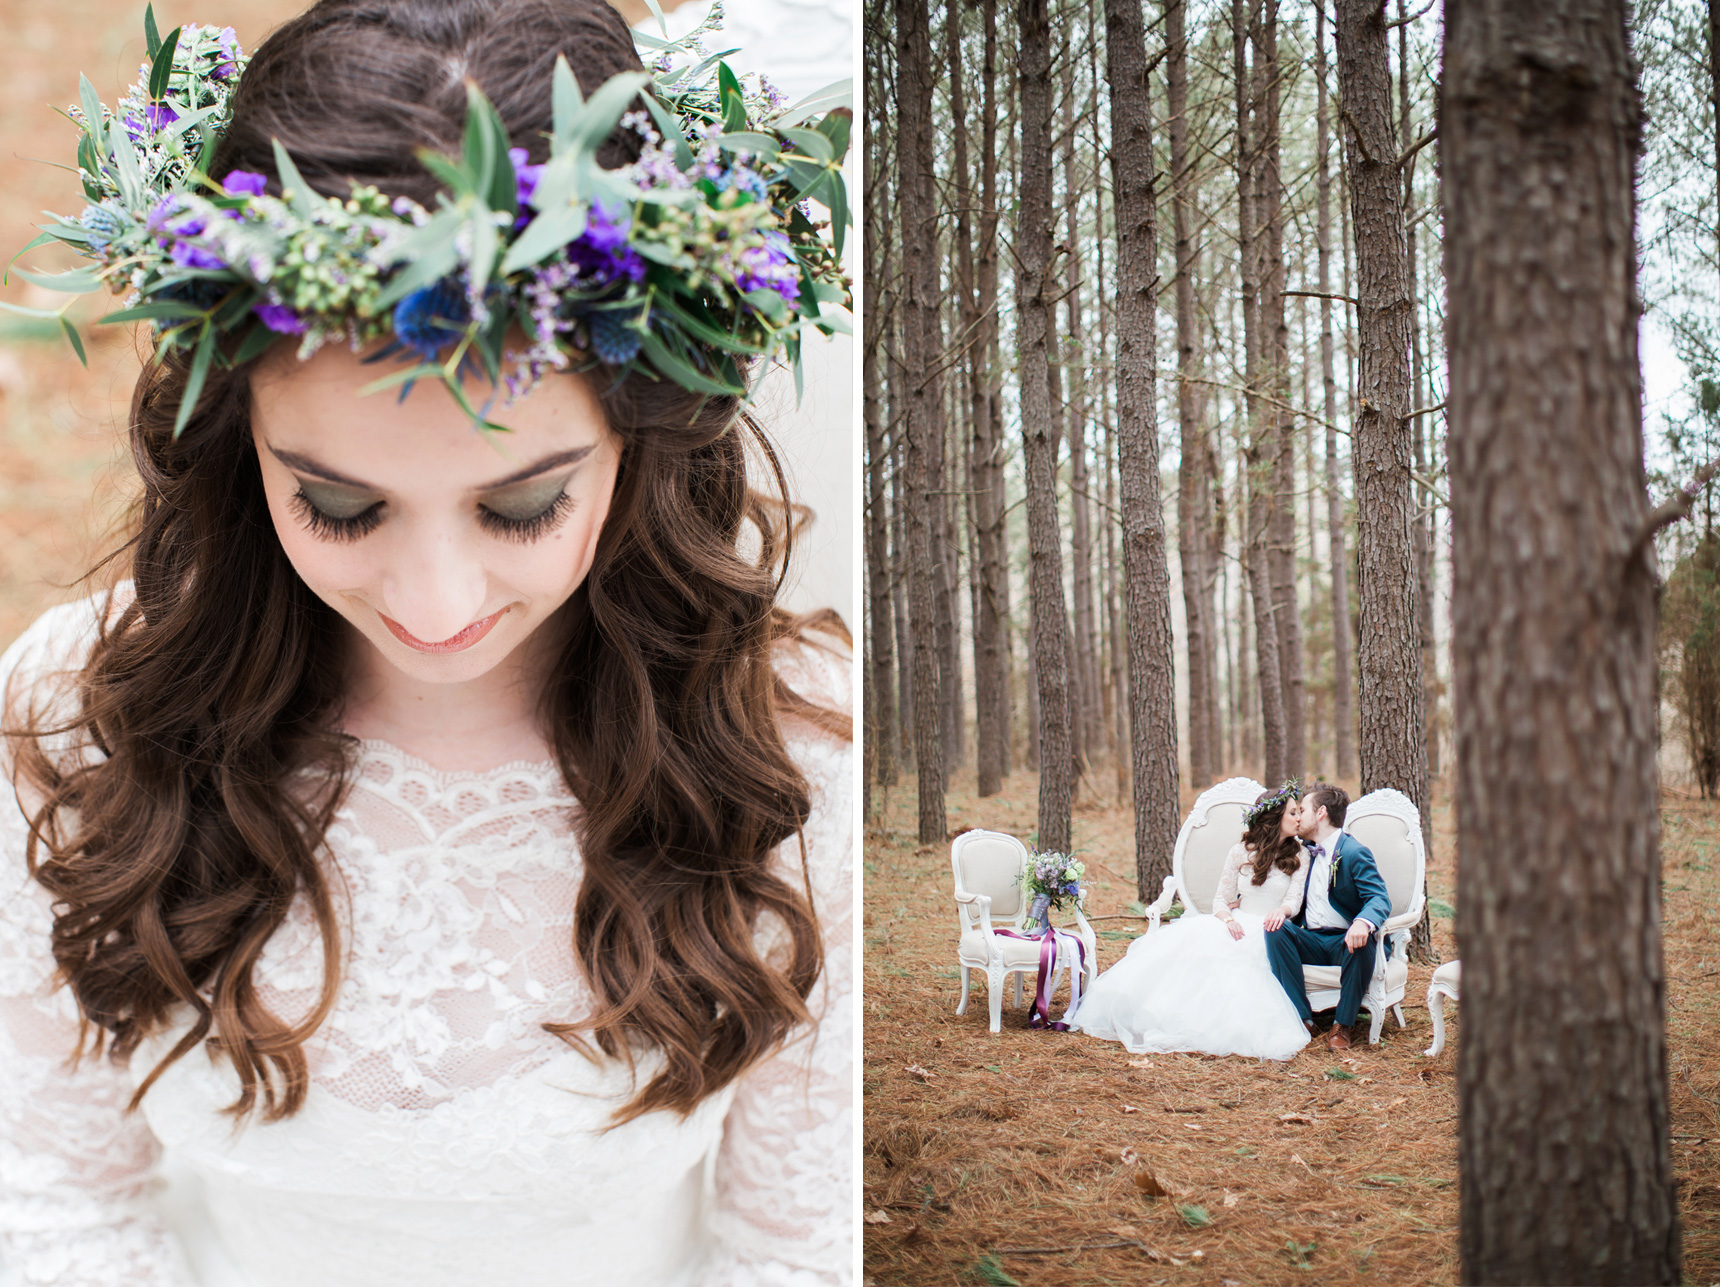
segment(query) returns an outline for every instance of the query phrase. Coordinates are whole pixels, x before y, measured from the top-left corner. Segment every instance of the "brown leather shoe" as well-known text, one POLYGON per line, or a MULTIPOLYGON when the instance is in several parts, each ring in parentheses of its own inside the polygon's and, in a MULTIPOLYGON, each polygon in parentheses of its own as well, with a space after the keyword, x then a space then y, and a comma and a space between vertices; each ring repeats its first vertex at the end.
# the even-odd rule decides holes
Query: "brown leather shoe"
POLYGON ((1310 1043, 1318 1038, 1318 1030, 1316 1024, 1311 1020, 1305 1020, 1303 1022, 1308 1034, 1310 1043))
POLYGON ((1346 1027, 1335 1024, 1328 1037, 1327 1042, 1328 1049, 1335 1051, 1342 1051, 1350 1049, 1352 1044, 1346 1027))

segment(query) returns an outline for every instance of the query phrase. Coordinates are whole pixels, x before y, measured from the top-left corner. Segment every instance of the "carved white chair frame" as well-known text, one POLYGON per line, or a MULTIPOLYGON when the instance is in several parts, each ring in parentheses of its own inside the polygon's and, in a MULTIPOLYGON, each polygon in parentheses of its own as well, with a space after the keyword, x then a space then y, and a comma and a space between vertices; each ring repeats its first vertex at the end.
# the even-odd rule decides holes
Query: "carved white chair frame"
POLYGON ((1461 979, 1461 963, 1457 959, 1443 964, 1434 971, 1427 994, 1427 1003, 1433 1026, 1433 1043, 1424 1053, 1429 1057, 1438 1056, 1444 1048, 1446 1035, 1443 1011, 1444 1000, 1448 997, 1454 1001, 1460 1001, 1461 979))
MULTIPOLYGON (((1411 928, 1419 921, 1425 898, 1425 855, 1418 811, 1408 797, 1395 790, 1381 789, 1350 803, 1343 830, 1352 835, 1355 822, 1373 816, 1393 817, 1403 823, 1413 862, 1413 889, 1394 888, 1388 880, 1394 908, 1404 902, 1403 910, 1389 917, 1376 940, 1375 970, 1361 1004, 1371 1018, 1369 1043, 1377 1044, 1388 1008, 1403 1028, 1402 1002, 1405 986, 1389 987, 1385 941, 1394 936, 1396 960, 1403 960, 1411 928)), ((1191 844, 1198 843, 1203 828, 1212 824, 1215 809, 1228 814, 1251 804, 1265 788, 1249 778, 1232 778, 1210 787, 1200 795, 1180 829, 1172 857, 1172 872, 1164 881, 1160 897, 1147 908, 1148 934, 1158 929, 1165 913, 1180 899, 1187 914, 1211 914, 1211 900, 1216 895, 1217 871, 1210 872, 1212 884, 1203 896, 1191 890, 1187 856, 1191 844)), ((1309 1005, 1315 1010, 1335 1008, 1340 990, 1311 981, 1308 985, 1309 1005)), ((1226 850, 1240 837, 1240 830, 1224 845, 1226 850)), ((1332 968, 1304 966, 1305 972, 1332 968)))
MULTIPOLYGON (((1035 950, 1030 964, 1024 953, 1013 963, 1006 960, 1003 943, 1012 941, 998 937, 999 927, 1021 933, 1029 908, 1019 881, 1031 856, 1026 846, 1017 837, 1004 833, 976 829, 959 835, 950 847, 960 935, 978 932, 985 946, 985 965, 963 959, 959 937, 957 951, 962 983, 962 996, 956 1012, 959 1017, 966 1012, 973 970, 983 969, 988 989, 990 1032, 1000 1032, 1005 983, 1014 975, 1014 1005, 1023 1005, 1022 976, 1031 973, 1037 981, 1038 957, 1035 950), (970 877, 963 869, 963 851, 979 842, 1008 844, 1020 854, 1010 883, 1005 887, 995 885, 990 889, 969 889, 970 877)), ((1089 981, 1098 974, 1096 937, 1083 912, 1085 889, 1075 909, 1076 932, 1085 946, 1085 974, 1089 981)))

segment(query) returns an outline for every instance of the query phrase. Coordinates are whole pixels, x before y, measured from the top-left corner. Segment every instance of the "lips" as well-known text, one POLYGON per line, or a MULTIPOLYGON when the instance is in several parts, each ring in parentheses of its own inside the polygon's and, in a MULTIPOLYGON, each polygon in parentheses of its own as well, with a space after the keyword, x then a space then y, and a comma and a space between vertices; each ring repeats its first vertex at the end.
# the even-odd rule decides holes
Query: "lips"
POLYGON ((447 639, 436 642, 427 642, 413 635, 397 622, 382 613, 378 614, 385 625, 398 640, 417 651, 430 654, 446 654, 459 652, 471 647, 483 639, 506 612, 506 608, 471 624, 447 639))

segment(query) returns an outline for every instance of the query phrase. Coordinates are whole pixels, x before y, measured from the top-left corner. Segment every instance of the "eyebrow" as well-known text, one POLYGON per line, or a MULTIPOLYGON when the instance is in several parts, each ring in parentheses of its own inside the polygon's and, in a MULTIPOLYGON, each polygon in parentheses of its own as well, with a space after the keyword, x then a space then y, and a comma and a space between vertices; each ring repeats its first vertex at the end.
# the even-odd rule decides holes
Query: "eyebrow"
MULTIPOLYGON (((579 463, 596 449, 596 444, 548 455, 534 463, 501 478, 472 489, 481 492, 491 491, 533 478, 555 469, 579 463)), ((326 467, 308 456, 270 446, 269 450, 281 463, 296 471, 330 482, 366 491, 379 492, 385 490, 326 467)))

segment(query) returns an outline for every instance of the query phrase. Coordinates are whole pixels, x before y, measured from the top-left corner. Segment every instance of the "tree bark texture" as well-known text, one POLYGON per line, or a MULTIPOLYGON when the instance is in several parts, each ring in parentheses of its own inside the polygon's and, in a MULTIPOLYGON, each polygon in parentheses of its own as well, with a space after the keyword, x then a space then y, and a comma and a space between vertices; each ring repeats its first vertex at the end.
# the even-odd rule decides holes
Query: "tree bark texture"
POLYGON ((867 458, 866 564, 869 612, 868 663, 866 674, 867 747, 873 780, 882 785, 895 785, 898 774, 895 752, 898 740, 888 518, 885 465, 887 457, 883 386, 884 266, 889 260, 886 224, 880 213, 888 207, 887 133, 875 125, 864 153, 866 190, 876 196, 866 212, 867 253, 863 267, 866 299, 874 305, 864 315, 863 411, 867 458))
POLYGON ((902 239, 903 319, 902 405, 896 412, 906 431, 908 476, 906 489, 909 566, 909 610, 913 646, 915 755, 918 784, 918 836, 920 843, 942 843, 947 832, 942 725, 945 705, 940 687, 938 587, 949 598, 940 548, 933 540, 942 524, 942 497, 936 495, 944 429, 941 378, 937 366, 940 355, 939 292, 930 122, 932 91, 929 25, 925 0, 895 0, 897 55, 898 147, 902 239))
POLYGON ((1392 131, 1387 34, 1381 0, 1336 0, 1335 34, 1342 115, 1348 127, 1345 158, 1356 248, 1359 350, 1351 420, 1357 510, 1360 619, 1358 744, 1362 793, 1389 786, 1407 794, 1420 811, 1425 832, 1430 820, 1414 535, 1410 426, 1410 302, 1397 148, 1392 131))
POLYGON ((1305 756, 1305 686, 1295 553, 1295 424, 1292 412, 1289 332, 1284 292, 1287 287, 1284 248, 1284 193, 1281 169, 1281 93, 1277 38, 1278 0, 1265 0, 1263 15, 1254 30, 1256 85, 1255 171, 1258 187, 1258 257, 1260 265, 1260 341, 1264 366, 1258 377, 1270 394, 1262 408, 1269 429, 1265 429, 1271 464, 1271 498, 1266 537, 1267 563, 1271 579, 1273 621, 1277 633, 1279 680, 1284 727, 1281 778, 1301 778, 1305 756))
POLYGON ((1022 430, 1024 442, 1032 596, 1031 624, 1039 703, 1039 849, 1069 851, 1075 763, 1072 745, 1068 634, 1062 583, 1062 548, 1058 523, 1051 387, 1052 332, 1050 295, 1051 225, 1051 128, 1050 29, 1047 0, 1019 0, 1021 153, 1016 251, 1016 289, 1022 430))
POLYGON ((1333 641, 1333 715, 1336 773, 1346 779, 1356 774, 1348 573, 1343 495, 1340 483, 1336 426, 1337 408, 1330 270, 1332 232, 1329 155, 1329 111, 1324 2, 1315 6, 1315 23, 1317 94, 1317 243, 1321 325, 1321 356, 1325 422, 1325 469, 1333 641))
POLYGON ((1194 380, 1200 373, 1199 332, 1194 279, 1199 270, 1199 249, 1193 233, 1193 187, 1196 181, 1189 157, 1186 0, 1169 0, 1165 7, 1166 37, 1167 99, 1176 277, 1175 287, 1178 369, 1177 397, 1180 451, 1177 523, 1187 642, 1189 757, 1191 781, 1202 789, 1216 778, 1212 690, 1215 679, 1213 660, 1213 612, 1206 554, 1212 510, 1203 387, 1194 380))
POLYGON ((1441 118, 1450 373, 1449 453, 1454 544, 1453 655, 1457 705, 1458 940, 1464 962, 1463 1037, 1459 1052, 1462 1279, 1467 1283, 1679 1283, 1680 1245, 1669 1141, 1655 754, 1655 580, 1649 564, 1637 341, 1633 180, 1643 121, 1626 31, 1626 0, 1447 0, 1441 118))
POLYGON ((1156 400, 1156 276, 1157 240, 1151 107, 1141 9, 1136 0, 1106 0, 1108 80, 1111 88, 1112 178, 1117 229, 1116 356, 1123 556, 1129 644, 1131 750, 1135 820, 1137 894, 1144 902, 1156 897, 1169 869, 1180 821, 1174 663, 1167 555, 1160 486, 1156 400))
POLYGON ((1003 445, 995 423, 993 400, 999 397, 996 357, 997 248, 995 79, 996 75, 996 0, 983 0, 984 62, 981 117, 981 185, 975 289, 975 334, 963 340, 973 345, 971 397, 972 406, 971 499, 977 533, 978 565, 972 572, 978 584, 978 607, 973 626, 978 794, 983 797, 999 793, 1008 770, 1008 628, 1009 594, 1004 544, 1003 445))

